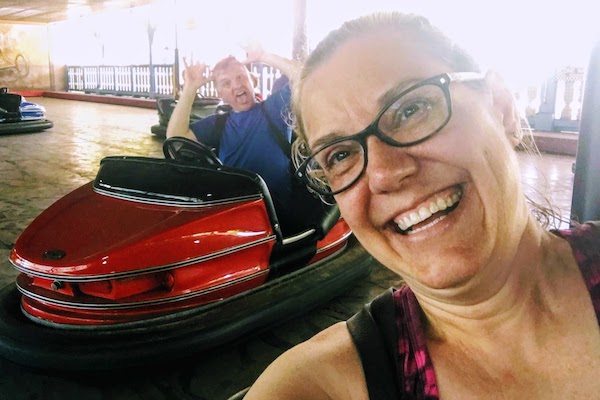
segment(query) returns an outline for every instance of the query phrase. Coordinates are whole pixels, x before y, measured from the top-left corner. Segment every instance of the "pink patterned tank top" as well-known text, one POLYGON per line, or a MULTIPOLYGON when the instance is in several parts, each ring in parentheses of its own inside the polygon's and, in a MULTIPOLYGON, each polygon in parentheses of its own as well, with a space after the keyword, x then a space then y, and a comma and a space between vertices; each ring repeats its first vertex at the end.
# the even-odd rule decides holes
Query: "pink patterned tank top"
MULTIPOLYGON (((421 309, 411 289, 405 286, 394 292, 397 338, 396 372, 397 376, 396 386, 398 390, 400 399, 430 400, 439 398, 439 393, 432 361, 427 349, 425 334, 420 319, 421 309)), ((567 240, 570 244, 591 296, 597 318, 600 325, 600 227, 592 224, 584 224, 575 229, 554 231, 553 233, 567 240)))

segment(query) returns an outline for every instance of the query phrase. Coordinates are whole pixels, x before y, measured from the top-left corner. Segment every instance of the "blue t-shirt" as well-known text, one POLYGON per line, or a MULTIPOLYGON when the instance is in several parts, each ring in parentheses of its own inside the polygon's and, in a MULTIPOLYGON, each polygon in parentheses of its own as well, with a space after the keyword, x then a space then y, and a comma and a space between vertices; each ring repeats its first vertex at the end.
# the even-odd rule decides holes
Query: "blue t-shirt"
POLYGON ((287 122, 290 111, 289 107, 291 92, 289 85, 274 93, 261 103, 255 104, 251 109, 241 112, 232 111, 226 121, 219 144, 215 134, 216 115, 212 115, 193 123, 190 128, 199 141, 211 147, 219 146, 219 157, 224 165, 245 169, 258 174, 263 178, 269 188, 276 210, 282 210, 290 203, 291 191, 290 163, 288 155, 284 153, 271 135, 285 135, 286 141, 291 142, 291 128, 287 122), (262 106, 274 124, 279 129, 272 133, 268 122, 261 111, 262 106))

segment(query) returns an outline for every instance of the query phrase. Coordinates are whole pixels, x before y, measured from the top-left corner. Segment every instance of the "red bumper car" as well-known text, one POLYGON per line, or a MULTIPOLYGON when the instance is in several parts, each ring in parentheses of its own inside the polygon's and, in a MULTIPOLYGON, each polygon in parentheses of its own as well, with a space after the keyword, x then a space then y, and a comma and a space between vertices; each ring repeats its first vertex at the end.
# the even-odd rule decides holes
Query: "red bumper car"
POLYGON ((165 142, 166 159, 118 156, 105 158, 94 181, 79 188, 58 201, 37 217, 16 241, 9 260, 20 273, 15 283, 0 291, 0 356, 34 367, 70 370, 107 369, 163 360, 215 347, 304 312, 340 294, 370 272, 371 258, 351 236, 351 232, 335 207, 324 208, 316 224, 289 237, 283 237, 268 189, 259 176, 243 170, 222 166, 210 151, 180 139, 165 142))

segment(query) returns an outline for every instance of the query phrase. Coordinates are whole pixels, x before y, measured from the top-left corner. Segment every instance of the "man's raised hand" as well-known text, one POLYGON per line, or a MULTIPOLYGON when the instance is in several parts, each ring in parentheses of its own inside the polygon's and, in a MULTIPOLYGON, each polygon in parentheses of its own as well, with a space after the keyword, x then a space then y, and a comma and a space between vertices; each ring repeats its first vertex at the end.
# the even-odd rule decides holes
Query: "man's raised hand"
POLYGON ((213 80, 212 73, 210 72, 209 65, 202 62, 194 63, 193 58, 189 64, 188 63, 186 57, 183 57, 183 61, 185 68, 183 72, 184 85, 187 86, 188 85, 196 90, 207 83, 213 80))

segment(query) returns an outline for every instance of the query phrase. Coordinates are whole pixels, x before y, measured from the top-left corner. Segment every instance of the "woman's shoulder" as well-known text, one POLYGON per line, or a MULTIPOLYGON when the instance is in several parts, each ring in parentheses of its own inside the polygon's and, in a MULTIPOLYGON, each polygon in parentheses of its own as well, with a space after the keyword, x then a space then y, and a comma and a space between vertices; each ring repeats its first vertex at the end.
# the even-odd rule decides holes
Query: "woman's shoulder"
POLYGON ((345 322, 340 322, 324 330, 308 340, 294 347, 283 354, 266 369, 253 386, 246 399, 331 399, 368 399, 362 368, 357 352, 345 322))

